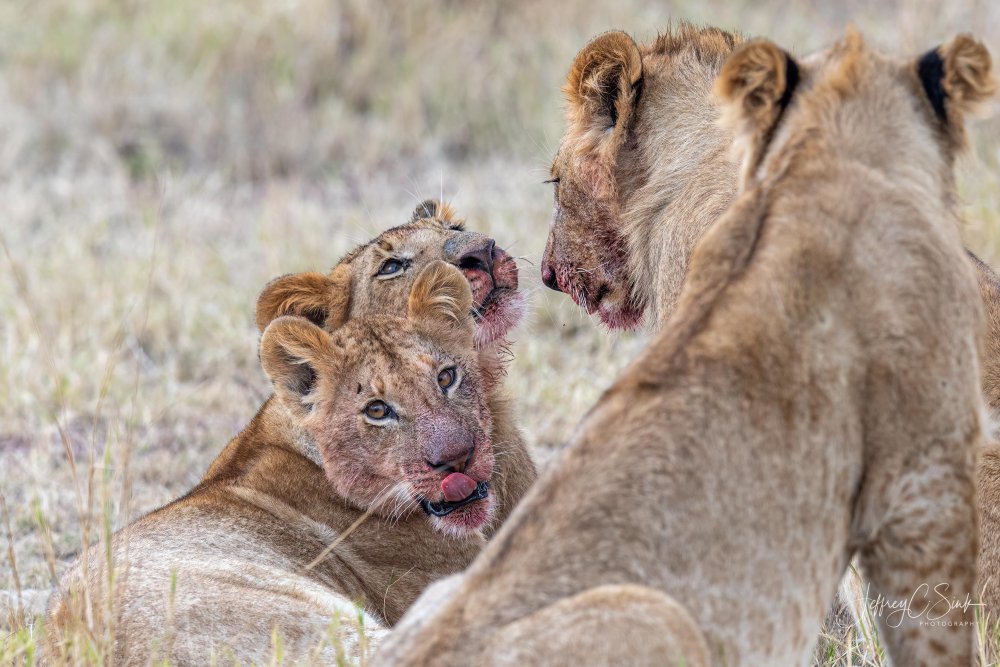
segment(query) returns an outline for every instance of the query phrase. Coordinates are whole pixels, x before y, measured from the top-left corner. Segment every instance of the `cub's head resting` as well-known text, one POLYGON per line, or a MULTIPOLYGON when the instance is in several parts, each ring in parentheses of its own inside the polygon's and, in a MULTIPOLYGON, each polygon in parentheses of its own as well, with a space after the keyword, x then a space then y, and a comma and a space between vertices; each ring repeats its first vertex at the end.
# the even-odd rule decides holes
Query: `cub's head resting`
POLYGON ((261 331, 275 318, 282 315, 299 315, 325 327, 329 313, 346 309, 352 316, 370 313, 403 313, 417 274, 431 262, 442 260, 458 268, 469 284, 472 294, 471 310, 475 323, 476 347, 485 347, 502 342, 507 333, 521 320, 525 307, 525 297, 518 289, 518 271, 514 259, 485 235, 464 230, 464 223, 446 203, 428 200, 417 206, 408 223, 389 229, 347 254, 328 275, 312 272, 282 276, 269 283, 258 299, 256 318, 261 331))
POLYGON ((442 261, 429 262, 416 277, 406 303, 405 314, 372 314, 348 319, 347 299, 340 299, 340 307, 326 313, 323 329, 304 317, 281 316, 269 324, 262 335, 260 351, 262 366, 273 384, 276 396, 316 444, 328 478, 338 494, 357 507, 389 520, 421 510, 436 529, 458 537, 481 528, 490 520, 495 503, 488 487, 495 463, 490 437, 491 417, 486 401, 489 380, 480 373, 474 342, 472 298, 467 280, 460 270, 442 261))

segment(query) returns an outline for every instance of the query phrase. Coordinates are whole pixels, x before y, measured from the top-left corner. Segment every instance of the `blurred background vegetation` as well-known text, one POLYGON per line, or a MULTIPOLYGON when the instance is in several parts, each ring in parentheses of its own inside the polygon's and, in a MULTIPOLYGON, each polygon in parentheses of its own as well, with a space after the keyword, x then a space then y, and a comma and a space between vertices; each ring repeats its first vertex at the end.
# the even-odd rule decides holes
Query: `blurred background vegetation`
MULTIPOLYGON (((1000 57, 1000 2, 760 0, 503 2, 315 0, 7 0, 0 4, 0 435, 0 487, 9 515, 12 567, 0 567, 0 658, 26 654, 49 587, 79 550, 82 532, 120 525, 191 487, 226 441, 246 424, 269 390, 257 362, 253 302, 264 282, 284 272, 329 268, 348 248, 405 219, 418 200, 435 195, 452 200, 474 229, 488 232, 521 259, 523 283, 532 295, 532 314, 518 332, 508 381, 536 454, 543 461, 567 438, 580 415, 642 344, 642 335, 609 336, 562 296, 542 289, 536 272, 550 215, 551 189, 541 184, 562 130, 560 86, 574 54, 594 34, 621 27, 642 40, 680 19, 772 37, 797 54, 829 44, 852 21, 880 48, 917 55, 961 30, 974 32, 1000 57)), ((969 245, 995 266, 1000 258, 1000 117, 973 126, 972 148, 960 171, 969 245)))
POLYGON ((3 71, 5 165, 23 175, 92 168, 124 168, 132 179, 150 178, 164 171, 210 170, 232 181, 261 182, 272 178, 363 179, 374 170, 409 173, 424 160, 463 164, 497 157, 544 162, 560 132, 559 88, 570 58, 589 37, 611 28, 624 28, 642 39, 680 18, 773 37, 800 53, 826 44, 852 21, 882 48, 916 51, 940 42, 958 30, 973 30, 986 39, 998 32, 995 2, 810 2, 801 0, 607 3, 579 0, 563 3, 510 0, 499 2, 312 0, 201 2, 197 0, 45 0, 5 2, 0 9, 0 61, 3 71))

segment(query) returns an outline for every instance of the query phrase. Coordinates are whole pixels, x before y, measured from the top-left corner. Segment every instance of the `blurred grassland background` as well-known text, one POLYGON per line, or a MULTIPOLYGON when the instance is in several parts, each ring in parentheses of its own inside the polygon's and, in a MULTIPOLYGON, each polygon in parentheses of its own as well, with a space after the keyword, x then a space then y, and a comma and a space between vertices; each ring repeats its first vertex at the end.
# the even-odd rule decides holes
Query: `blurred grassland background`
MULTIPOLYGON (((0 480, 12 547, 0 573, 0 663, 25 657, 49 588, 80 549, 83 532, 117 527, 191 488, 229 438, 247 423, 270 390, 257 361, 253 303, 264 282, 282 273, 330 267, 346 249, 405 219, 419 200, 442 195, 454 203, 473 229, 488 232, 521 260, 523 286, 531 292, 532 313, 518 332, 508 382, 534 450, 542 461, 568 437, 579 417, 643 343, 642 335, 608 335, 562 296, 541 288, 537 267, 550 217, 551 188, 542 184, 562 129, 560 85, 576 52, 596 33, 621 27, 643 41, 680 18, 771 37, 798 54, 829 44, 853 21, 877 47, 916 55, 961 31, 973 31, 1000 57, 1000 2, 647 1, 471 2, 419 0, 401 1, 5 0, 0 5, 0 480)), ((996 267, 1000 261, 1000 119, 997 114, 971 128, 972 149, 960 168, 968 245, 996 267)))

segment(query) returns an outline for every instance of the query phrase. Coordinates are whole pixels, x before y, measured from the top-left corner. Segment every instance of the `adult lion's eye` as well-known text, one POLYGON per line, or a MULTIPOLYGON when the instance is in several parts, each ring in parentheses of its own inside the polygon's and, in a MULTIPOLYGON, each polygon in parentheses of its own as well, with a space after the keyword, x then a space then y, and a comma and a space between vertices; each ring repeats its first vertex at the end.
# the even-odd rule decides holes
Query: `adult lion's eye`
POLYGON ((390 258, 385 261, 380 267, 377 275, 383 276, 396 274, 405 268, 404 262, 398 259, 390 258))
POLYGON ((372 420, 379 421, 387 419, 393 415, 392 410, 384 401, 376 400, 367 404, 364 410, 365 416, 372 420))
POLYGON ((437 380, 438 384, 442 389, 446 390, 455 384, 457 377, 457 371, 455 367, 450 367, 442 370, 438 373, 437 380))

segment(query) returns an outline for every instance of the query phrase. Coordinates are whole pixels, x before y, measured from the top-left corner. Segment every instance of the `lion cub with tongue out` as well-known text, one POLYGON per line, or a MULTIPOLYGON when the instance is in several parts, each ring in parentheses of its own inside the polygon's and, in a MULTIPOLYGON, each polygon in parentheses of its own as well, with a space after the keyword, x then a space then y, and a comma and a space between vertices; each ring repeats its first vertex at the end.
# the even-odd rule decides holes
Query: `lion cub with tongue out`
POLYGON ((107 597, 100 583, 109 579, 104 557, 93 549, 70 571, 50 606, 50 657, 54 660, 75 636, 67 626, 88 589, 93 612, 112 608, 114 653, 106 659, 116 664, 208 664, 212 661, 264 664, 272 659, 333 664, 363 654, 395 622, 430 582, 463 569, 486 543, 483 534, 499 505, 490 487, 495 461, 489 398, 499 377, 482 369, 476 347, 470 286, 458 268, 433 260, 415 277, 403 314, 367 314, 348 319, 346 299, 341 312, 328 312, 324 329, 301 316, 280 316, 265 327, 260 346, 261 364, 274 385, 275 398, 297 430, 297 442, 273 436, 255 420, 248 428, 243 462, 226 466, 183 497, 116 533, 110 546, 114 569, 113 593, 107 597))

